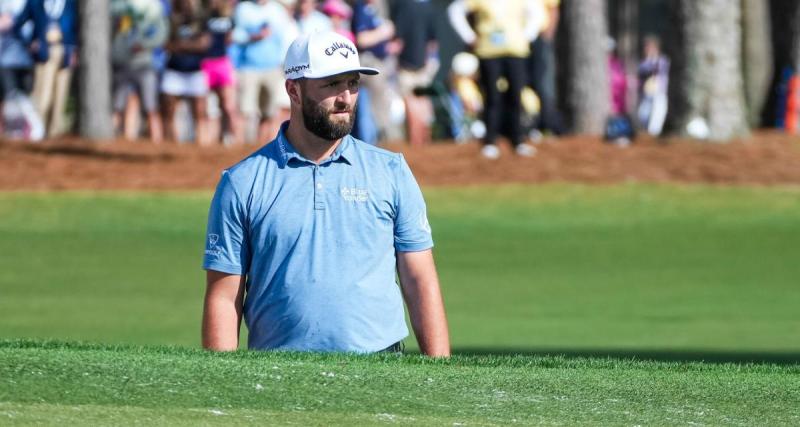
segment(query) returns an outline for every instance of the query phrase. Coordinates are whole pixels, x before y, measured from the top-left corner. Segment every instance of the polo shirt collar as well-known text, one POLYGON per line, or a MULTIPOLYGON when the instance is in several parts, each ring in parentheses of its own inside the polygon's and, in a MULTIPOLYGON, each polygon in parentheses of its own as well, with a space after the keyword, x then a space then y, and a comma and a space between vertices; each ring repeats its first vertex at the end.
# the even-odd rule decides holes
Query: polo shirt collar
MULTIPOLYGON (((281 168, 285 167, 293 159, 305 163, 314 164, 312 162, 301 155, 292 145, 287 138, 285 133, 289 123, 287 120, 281 126, 275 142, 277 146, 278 153, 278 158, 281 168)), ((345 136, 329 158, 321 163, 322 164, 341 161, 351 165, 354 157, 352 136, 348 134, 345 136)))

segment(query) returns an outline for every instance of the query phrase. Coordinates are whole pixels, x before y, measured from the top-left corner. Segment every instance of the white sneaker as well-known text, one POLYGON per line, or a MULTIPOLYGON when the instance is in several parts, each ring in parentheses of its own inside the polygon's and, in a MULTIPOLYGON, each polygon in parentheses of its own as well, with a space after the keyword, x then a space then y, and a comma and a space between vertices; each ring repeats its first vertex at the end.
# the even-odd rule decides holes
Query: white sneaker
POLYGON ((538 144, 542 142, 544 137, 543 133, 539 130, 537 129, 533 129, 529 132, 528 137, 530 141, 530 142, 534 144, 538 144))
POLYGON ((533 145, 526 143, 521 143, 516 146, 515 151, 518 156, 525 157, 532 157, 536 155, 537 149, 533 145))
POLYGON ((497 145, 493 144, 488 144, 483 146, 481 150, 481 154, 484 158, 492 160, 498 159, 500 156, 500 151, 497 145))

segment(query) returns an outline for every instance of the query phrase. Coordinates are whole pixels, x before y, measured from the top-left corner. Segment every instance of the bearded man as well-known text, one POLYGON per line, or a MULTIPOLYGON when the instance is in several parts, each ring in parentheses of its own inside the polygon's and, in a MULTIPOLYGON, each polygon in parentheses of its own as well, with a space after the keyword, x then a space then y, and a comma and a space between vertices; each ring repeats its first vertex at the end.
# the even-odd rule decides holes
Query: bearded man
POLYGON ((432 251, 433 241, 422 194, 403 156, 367 144, 349 135, 353 125, 361 75, 376 75, 378 70, 361 66, 354 43, 333 32, 321 32, 299 37, 291 44, 284 65, 287 93, 291 101, 290 120, 282 125, 276 139, 223 173, 210 208, 204 264, 208 276, 202 329, 203 347, 222 352, 237 349, 242 316, 249 330, 248 348, 262 350, 371 353, 382 351, 401 352, 407 332, 402 301, 408 305, 409 316, 422 354, 444 358, 450 354, 447 323, 432 251))

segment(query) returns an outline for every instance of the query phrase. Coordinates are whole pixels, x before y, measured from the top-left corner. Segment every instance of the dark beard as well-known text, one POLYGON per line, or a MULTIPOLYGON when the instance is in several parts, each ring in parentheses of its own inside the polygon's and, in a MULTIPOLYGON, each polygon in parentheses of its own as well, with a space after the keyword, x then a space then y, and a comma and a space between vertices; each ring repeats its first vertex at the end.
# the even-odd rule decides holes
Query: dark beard
MULTIPOLYGON (((303 117, 306 129, 318 137, 325 140, 332 141, 338 140, 349 134, 352 130, 354 124, 355 112, 355 107, 349 111, 349 121, 340 123, 331 121, 329 117, 330 112, 307 97, 303 96, 303 104, 302 109, 303 117)), ((333 108, 342 109, 340 105, 333 108)))

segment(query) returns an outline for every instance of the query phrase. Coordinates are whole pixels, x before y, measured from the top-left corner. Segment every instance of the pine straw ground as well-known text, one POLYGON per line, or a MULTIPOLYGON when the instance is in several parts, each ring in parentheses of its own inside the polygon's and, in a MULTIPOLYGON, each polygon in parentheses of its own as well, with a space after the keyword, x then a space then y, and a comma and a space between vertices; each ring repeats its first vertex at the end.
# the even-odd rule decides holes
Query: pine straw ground
MULTIPOLYGON (((386 148, 404 153, 421 185, 455 186, 476 184, 566 182, 590 183, 659 182, 772 185, 777 184, 800 184, 800 138, 772 131, 757 132, 750 138, 725 144, 705 143, 676 139, 658 140, 644 137, 628 148, 620 148, 589 137, 549 138, 539 145, 538 155, 530 159, 515 157, 507 146, 503 146, 503 156, 497 162, 480 158, 478 143, 460 145, 443 142, 417 148, 401 143, 387 144, 386 148)), ((155 146, 145 141, 92 143, 73 138, 52 140, 37 145, 0 140, 0 190, 131 189, 212 189, 221 171, 255 150, 256 146, 198 148, 189 144, 155 146)))

